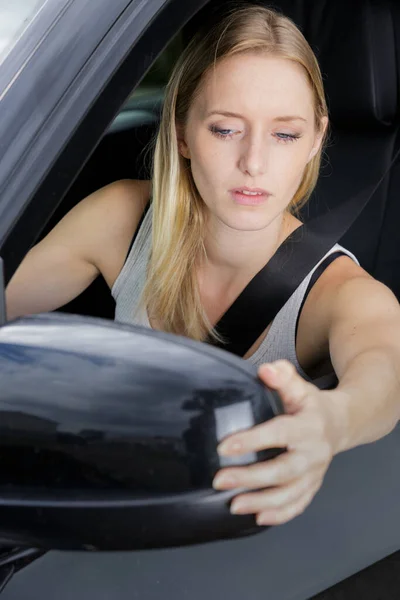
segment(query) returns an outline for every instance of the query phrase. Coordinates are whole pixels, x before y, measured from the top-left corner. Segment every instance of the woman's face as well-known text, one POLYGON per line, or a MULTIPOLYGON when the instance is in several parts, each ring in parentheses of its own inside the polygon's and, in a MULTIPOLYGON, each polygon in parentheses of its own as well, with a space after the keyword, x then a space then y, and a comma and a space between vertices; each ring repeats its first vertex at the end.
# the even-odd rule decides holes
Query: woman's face
POLYGON ((313 95, 302 67, 293 61, 264 55, 243 54, 225 59, 206 75, 199 91, 190 108, 186 126, 179 143, 181 153, 191 161, 191 168, 195 184, 211 215, 231 228, 241 230, 259 230, 266 227, 287 208, 299 185, 306 165, 319 149, 323 132, 316 129, 313 102, 313 95))

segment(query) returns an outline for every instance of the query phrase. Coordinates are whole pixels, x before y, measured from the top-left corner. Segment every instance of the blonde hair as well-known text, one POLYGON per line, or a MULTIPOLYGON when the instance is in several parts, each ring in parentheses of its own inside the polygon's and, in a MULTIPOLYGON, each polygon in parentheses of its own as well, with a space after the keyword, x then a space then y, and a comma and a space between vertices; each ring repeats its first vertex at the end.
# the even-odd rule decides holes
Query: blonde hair
MULTIPOLYGON (((192 177, 189 162, 179 153, 177 137, 178 127, 185 127, 188 111, 206 73, 221 59, 241 53, 266 53, 294 61, 303 67, 313 93, 317 129, 321 126, 321 117, 328 116, 321 74, 316 57, 302 34, 290 19, 272 10, 260 6, 248 5, 230 12, 211 29, 194 37, 177 63, 167 86, 162 116, 155 146, 152 183, 152 242, 146 282, 140 304, 148 309, 150 319, 160 320, 164 331, 179 334, 200 341, 222 340, 209 320, 202 306, 199 293, 195 267, 205 255, 203 240, 205 233, 205 205, 197 190, 192 177)), ((302 180, 289 206, 289 211, 294 212, 307 201, 316 184, 319 173, 322 148, 306 166, 302 180)))

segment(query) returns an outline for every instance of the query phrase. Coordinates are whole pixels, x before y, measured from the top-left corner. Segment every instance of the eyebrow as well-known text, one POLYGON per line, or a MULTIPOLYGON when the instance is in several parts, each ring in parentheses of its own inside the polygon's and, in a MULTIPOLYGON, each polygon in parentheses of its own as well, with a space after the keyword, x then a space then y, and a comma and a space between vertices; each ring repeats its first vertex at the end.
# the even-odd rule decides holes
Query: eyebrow
MULTIPOLYGON (((207 118, 213 115, 221 115, 229 117, 238 118, 243 118, 243 116, 237 113, 232 112, 228 111, 218 110, 214 110, 207 113, 206 116, 207 118)), ((298 120, 305 122, 308 122, 305 118, 295 115, 286 115, 277 117, 272 121, 279 122, 288 122, 298 120)))
POLYGON ((304 122, 306 122, 308 121, 304 118, 300 116, 294 116, 288 115, 290 116, 283 116, 275 118, 274 121, 283 122, 287 122, 296 120, 300 120, 304 122))

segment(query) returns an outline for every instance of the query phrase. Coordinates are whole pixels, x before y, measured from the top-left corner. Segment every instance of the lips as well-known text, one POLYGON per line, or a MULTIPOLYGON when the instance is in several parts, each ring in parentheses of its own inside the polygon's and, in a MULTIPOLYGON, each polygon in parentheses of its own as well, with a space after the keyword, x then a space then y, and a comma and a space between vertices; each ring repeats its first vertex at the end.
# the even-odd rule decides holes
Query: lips
POLYGON ((244 205, 256 205, 264 203, 268 198, 271 194, 267 191, 260 188, 255 188, 243 187, 241 188, 237 188, 230 190, 231 195, 236 203, 244 205))
POLYGON ((235 194, 237 193, 252 196, 259 196, 263 195, 266 196, 270 195, 270 193, 263 189, 259 188, 254 188, 244 187, 242 188, 238 188, 230 190, 231 192, 235 194))

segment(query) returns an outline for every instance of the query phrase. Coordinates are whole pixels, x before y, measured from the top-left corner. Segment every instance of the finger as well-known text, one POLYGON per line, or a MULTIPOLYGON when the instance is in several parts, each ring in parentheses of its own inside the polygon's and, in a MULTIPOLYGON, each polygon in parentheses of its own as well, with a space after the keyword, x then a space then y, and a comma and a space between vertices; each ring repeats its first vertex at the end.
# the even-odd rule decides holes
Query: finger
POLYGON ((294 448, 299 444, 309 443, 312 440, 318 439, 323 440, 324 425, 322 417, 318 412, 308 411, 307 414, 289 415, 280 415, 266 422, 241 432, 239 432, 228 437, 218 446, 217 451, 222 456, 230 456, 243 454, 251 452, 255 452, 271 448, 294 448))
POLYGON ((272 460, 258 463, 244 467, 230 468, 220 470, 217 474, 213 482, 214 489, 231 489, 238 488, 257 489, 279 485, 283 485, 304 475, 312 469, 319 461, 314 453, 309 454, 293 451, 280 455, 272 460))
POLYGON ((234 514, 251 514, 258 513, 269 510, 282 509, 289 505, 297 502, 306 494, 311 491, 319 489, 322 483, 322 476, 314 474, 299 478, 287 485, 269 489, 254 493, 241 494, 232 501, 230 510, 234 514))
POLYGON ((264 510, 257 514, 256 520, 258 525, 279 525, 287 522, 303 513, 304 511, 309 505, 319 488, 315 485, 314 488, 310 490, 303 495, 296 501, 293 502, 278 509, 270 509, 264 510))
POLYGON ((293 417, 288 415, 281 415, 267 422, 253 427, 249 429, 232 435, 225 439, 217 448, 218 453, 222 456, 235 455, 258 451, 263 449, 272 448, 285 448, 289 441, 293 441, 292 436, 295 435, 295 427, 292 426, 291 421, 293 417))

